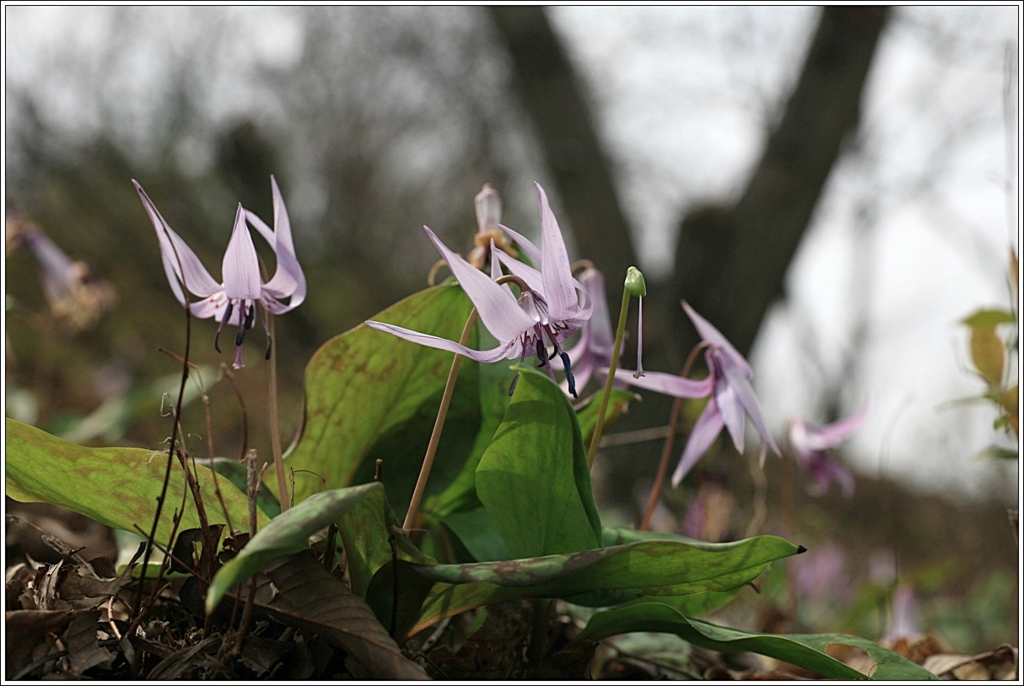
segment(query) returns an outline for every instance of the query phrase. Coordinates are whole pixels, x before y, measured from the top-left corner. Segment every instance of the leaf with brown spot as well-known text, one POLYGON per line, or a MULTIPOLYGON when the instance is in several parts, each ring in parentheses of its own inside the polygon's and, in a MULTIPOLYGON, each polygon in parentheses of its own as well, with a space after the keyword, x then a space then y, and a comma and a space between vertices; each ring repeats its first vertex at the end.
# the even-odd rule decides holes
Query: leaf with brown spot
MULTIPOLYGON (((24 502, 45 502, 61 506, 114 528, 137 533, 136 525, 149 532, 166 471, 167 453, 135 448, 89 448, 66 442, 36 428, 6 418, 6 494, 12 498, 24 502)), ((156 533, 157 541, 169 541, 174 510, 181 501, 185 485, 180 463, 175 459, 172 466, 166 501, 156 533)), ((196 470, 209 523, 224 523, 225 519, 214 489, 212 475, 208 469, 202 468, 196 470)), ((248 506, 245 495, 221 479, 220 485, 232 522, 247 522, 248 506)), ((201 526, 190 495, 179 528, 184 529, 201 526)), ((260 525, 269 520, 260 512, 260 525)))
MULTIPOLYGON (((453 357, 452 353, 421 346, 373 329, 362 324, 326 342, 311 358, 305 373, 305 422, 301 437, 287 459, 289 468, 311 472, 316 475, 296 474, 296 503, 323 489, 325 480, 327 489, 342 488, 358 482, 357 473, 372 475, 372 464, 364 464, 371 453, 384 439, 394 436, 417 419, 414 435, 401 436, 384 456, 384 482, 391 498, 402 497, 401 485, 409 495, 422 458, 423 450, 411 448, 421 440, 425 449, 437 406, 424 407, 442 394, 453 357), (412 478, 394 480, 411 469, 412 478)), ((472 308, 470 301, 454 282, 413 294, 372 318, 381 321, 457 341, 472 308)), ((475 380, 476 363, 465 361, 449 415, 449 423, 465 421, 479 425, 479 405, 475 380)), ((438 455, 439 466, 448 454, 445 441, 455 438, 455 432, 445 431, 438 455)), ((468 345, 475 345, 475 334, 468 345)))

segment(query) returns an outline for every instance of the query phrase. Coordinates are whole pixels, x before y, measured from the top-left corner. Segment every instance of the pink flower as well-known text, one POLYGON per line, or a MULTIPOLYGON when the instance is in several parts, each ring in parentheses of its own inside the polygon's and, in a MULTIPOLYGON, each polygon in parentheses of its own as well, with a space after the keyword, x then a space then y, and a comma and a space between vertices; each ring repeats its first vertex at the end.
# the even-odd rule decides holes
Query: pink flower
POLYGON ((853 477, 849 470, 826 451, 836 446, 848 438, 866 420, 870 407, 866 405, 854 415, 819 428, 806 423, 800 416, 790 419, 788 437, 796 460, 801 469, 808 473, 815 483, 819 496, 827 491, 830 481, 836 481, 841 487, 845 497, 851 497, 854 490, 853 477))
POLYGON ((246 331, 253 328, 256 317, 266 326, 259 307, 274 314, 283 314, 298 306, 306 297, 306 281, 295 254, 287 211, 275 179, 271 176, 275 225, 273 231, 252 212, 247 211, 239 204, 236 214, 233 231, 222 262, 223 283, 218 283, 209 273, 196 255, 166 222, 140 185, 133 181, 157 234, 166 275, 176 298, 185 306, 184 288, 201 299, 189 304, 190 312, 198 318, 215 318, 220 324, 213 344, 219 353, 219 334, 224 325, 237 325, 235 368, 244 367, 242 348, 246 331), (257 253, 247 226, 247 221, 267 240, 277 257, 276 272, 269 282, 263 283, 257 253))
POLYGON ((738 453, 743 453, 745 416, 750 418, 762 441, 761 456, 763 461, 767 448, 779 455, 779 450, 763 419, 757 399, 750 384, 753 372, 746 360, 717 329, 697 313, 684 301, 682 306, 708 346, 705 357, 710 373, 707 378, 696 381, 679 376, 649 371, 637 379, 630 370, 616 370, 616 378, 633 386, 683 398, 698 398, 710 396, 707 405, 695 424, 672 479, 673 487, 677 486, 717 438, 723 428, 727 429, 738 453))

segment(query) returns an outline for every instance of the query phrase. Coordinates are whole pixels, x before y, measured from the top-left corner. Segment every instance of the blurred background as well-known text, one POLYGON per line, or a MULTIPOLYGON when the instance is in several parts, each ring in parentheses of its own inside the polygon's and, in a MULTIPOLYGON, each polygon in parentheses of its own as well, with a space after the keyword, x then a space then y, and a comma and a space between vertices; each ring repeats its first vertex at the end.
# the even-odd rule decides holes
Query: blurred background
MULTIPOLYGON (((740 537, 753 525, 810 547, 769 599, 802 630, 852 630, 878 638, 893 624, 892 595, 902 585, 916 595, 918 629, 937 632, 960 651, 989 649, 1018 635, 1017 547, 1006 514, 1019 500, 1018 461, 991 459, 992 447, 1016 453, 1017 435, 992 427, 999 414, 993 403, 964 401, 986 393, 986 383, 972 369, 967 316, 978 309, 1017 309, 1009 265, 1018 248, 1019 6, 904 8, 482 8, 6 7, 5 202, 5 412, 77 443, 158 446, 165 437, 181 366, 158 349, 183 352, 185 316, 166 283, 155 235, 130 181, 135 178, 216 277, 238 203, 271 220, 270 173, 280 183, 310 290, 305 304, 277 321, 283 435, 292 437, 299 423, 304 363, 326 341, 423 286, 436 256, 419 227, 426 223, 457 251, 468 252, 476 226, 472 197, 488 182, 504 197, 503 223, 534 237, 540 231, 533 180, 545 186, 575 258, 588 257, 604 272, 613 304, 630 263, 644 269, 650 293, 645 306, 645 368, 676 373, 698 337, 678 306, 683 297, 750 357, 766 420, 781 443, 790 416, 821 425, 871 405, 869 420, 836 455, 857 475, 855 495, 810 496, 807 476, 770 457, 764 484, 724 446, 666 499, 660 526, 682 531, 696 502, 705 508, 699 535, 719 540, 740 537), (47 273, 28 246, 36 232, 44 233, 71 261, 50 260, 47 273)), ((246 368, 227 379, 212 345, 215 323, 192 321, 192 355, 207 385, 217 454, 237 456, 244 442, 269 455, 261 334, 251 336, 246 368)), ((635 523, 662 445, 627 439, 607 448, 595 480, 611 517, 635 523)), ((647 394, 611 432, 630 432, 666 424, 669 401, 647 394)), ((205 422, 202 404, 192 400, 184 418, 202 455, 205 422)), ((1019 376, 1015 346, 1005 363, 1008 380, 1019 376)))

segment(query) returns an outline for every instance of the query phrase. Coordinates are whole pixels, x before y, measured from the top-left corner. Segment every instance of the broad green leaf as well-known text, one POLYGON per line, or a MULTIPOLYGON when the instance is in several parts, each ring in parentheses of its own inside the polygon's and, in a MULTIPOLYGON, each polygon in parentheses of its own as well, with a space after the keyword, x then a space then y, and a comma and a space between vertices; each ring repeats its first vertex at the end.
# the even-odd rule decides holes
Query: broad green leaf
POLYGON ((1002 382, 1006 354, 1003 342, 997 334, 994 327, 976 327, 971 330, 970 347, 972 360, 981 377, 991 386, 999 386, 1002 382))
POLYGON ((396 554, 401 559, 430 565, 435 561, 428 558, 411 543, 401 528, 401 524, 390 507, 382 483, 370 484, 366 495, 346 514, 337 521, 346 554, 347 569, 352 589, 357 595, 364 596, 368 585, 374 574, 385 564, 393 559, 396 554), (395 544, 395 551, 391 545, 393 540, 395 544))
POLYGON ((962 323, 973 329, 984 328, 992 328, 1001 324, 1009 324, 1014 323, 1016 319, 1013 313, 1005 310, 993 309, 987 310, 983 309, 977 311, 968 317, 962 320, 962 323))
POLYGON ((600 547, 600 521, 594 501, 585 451, 576 415, 564 392, 547 377, 530 368, 517 366, 521 376, 504 418, 479 464, 476 475, 477 493, 501 534, 505 546, 514 557, 525 558, 586 550, 600 547))
MULTIPOLYGON (((379 570, 367 590, 367 599, 380 616, 390 616, 393 587, 399 587, 399 634, 418 631, 441 619, 487 604, 522 597, 558 597, 572 600, 590 592, 623 590, 634 592, 622 594, 624 601, 636 597, 636 593, 664 596, 689 596, 693 594, 724 593, 740 587, 758 577, 772 561, 798 553, 800 549, 777 537, 762 536, 733 543, 689 545, 675 541, 641 541, 620 546, 536 559, 459 565, 416 565, 400 562, 397 570, 390 562, 379 570)), ((699 612, 710 599, 693 600, 699 612)), ((675 597, 665 602, 676 603, 675 597)))
MULTIPOLYGON (((66 442, 38 429, 7 418, 5 451, 7 496, 23 502, 45 502, 61 506, 112 527, 136 533, 147 533, 151 529, 167 466, 167 452, 133 448, 89 448, 66 442)), ((167 543, 171 534, 174 511, 180 508, 186 484, 179 460, 173 459, 165 503, 156 532, 157 541, 167 543)), ((210 470, 203 467, 195 469, 209 524, 227 523, 224 512, 217 498, 210 470)), ((218 482, 232 525, 243 528, 248 521, 247 497, 223 477, 218 482)), ((201 526, 192 497, 188 494, 178 531, 201 526)), ((268 521, 265 515, 259 513, 259 525, 268 521)))
MULTIPOLYGON (((329 489, 340 488, 372 478, 374 456, 383 458, 384 482, 394 503, 402 497, 401 488, 406 489, 405 503, 415 481, 454 354, 419 345, 361 325, 328 341, 312 356, 305 375, 305 420, 302 435, 287 459, 287 468, 312 472, 296 474, 296 502, 323 489, 322 476, 329 489), (388 438, 392 439, 386 450, 379 446, 388 438)), ((454 282, 414 294, 374 317, 373 319, 457 341, 472 308, 470 301, 454 282)), ((446 459, 458 469, 469 449, 467 445, 460 454, 449 446, 451 441, 466 440, 464 435, 468 429, 470 442, 479 424, 479 409, 476 394, 476 363, 464 360, 435 467, 439 474, 446 468, 446 459), (460 421, 466 424, 458 431, 460 421)))
POLYGON ((661 603, 649 602, 638 612, 638 606, 618 608, 595 614, 586 627, 573 641, 596 640, 628 631, 649 631, 675 634, 689 642, 708 649, 726 652, 751 651, 806 668, 826 678, 854 680, 865 680, 869 677, 829 656, 825 651, 827 645, 840 644, 863 648, 877 665, 870 678, 880 680, 937 680, 933 674, 896 653, 866 639, 842 634, 780 635, 745 632, 721 627, 699 620, 686 617, 673 608, 661 603))
MULTIPOLYGON (((443 517, 448 514, 479 508, 480 502, 476 493, 476 470, 483 454, 489 445, 506 412, 509 401, 508 389, 513 375, 505 361, 478 365, 479 406, 481 415, 480 427, 469 455, 458 475, 444 491, 426 499, 422 509, 428 516, 443 517)), ((477 334, 480 347, 485 350, 495 347, 498 343, 482 324, 477 323, 477 334)))
POLYGON ((511 556, 505 547, 498 530, 486 509, 480 508, 471 511, 449 514, 441 520, 455 535, 477 562, 508 560, 511 556))
POLYGON ((372 490, 382 490, 381 485, 372 483, 359 486, 328 491, 311 496, 271 521, 256 534, 235 557, 217 572, 208 591, 206 606, 208 613, 212 613, 228 590, 233 586, 249 578, 272 560, 300 551, 308 547, 309 536, 320 529, 337 520, 361 501, 372 490))
POLYGON ((527 559, 456 565, 439 565, 416 567, 417 571, 427 578, 448 583, 465 583, 481 581, 503 586, 533 587, 535 595, 561 596, 608 589, 630 589, 645 595, 683 595, 700 592, 730 590, 753 580, 773 561, 797 553, 800 549, 778 537, 760 536, 738 542, 717 544, 705 543, 698 545, 665 540, 641 541, 613 547, 527 559))

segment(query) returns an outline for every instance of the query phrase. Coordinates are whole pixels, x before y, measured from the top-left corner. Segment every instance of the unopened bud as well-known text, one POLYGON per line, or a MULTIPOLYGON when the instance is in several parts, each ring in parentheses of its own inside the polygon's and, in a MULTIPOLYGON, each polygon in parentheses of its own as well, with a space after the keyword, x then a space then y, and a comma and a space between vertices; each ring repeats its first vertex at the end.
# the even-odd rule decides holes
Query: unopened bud
POLYGON ((627 275, 625 281, 625 288, 629 295, 634 297, 641 298, 646 296, 646 287, 643 275, 636 267, 630 266, 627 271, 627 275))
POLYGON ((498 226, 501 218, 502 204, 500 197, 495 189, 488 184, 484 184, 482 189, 475 198, 475 205, 477 218, 478 222, 479 232, 483 233, 498 226))

